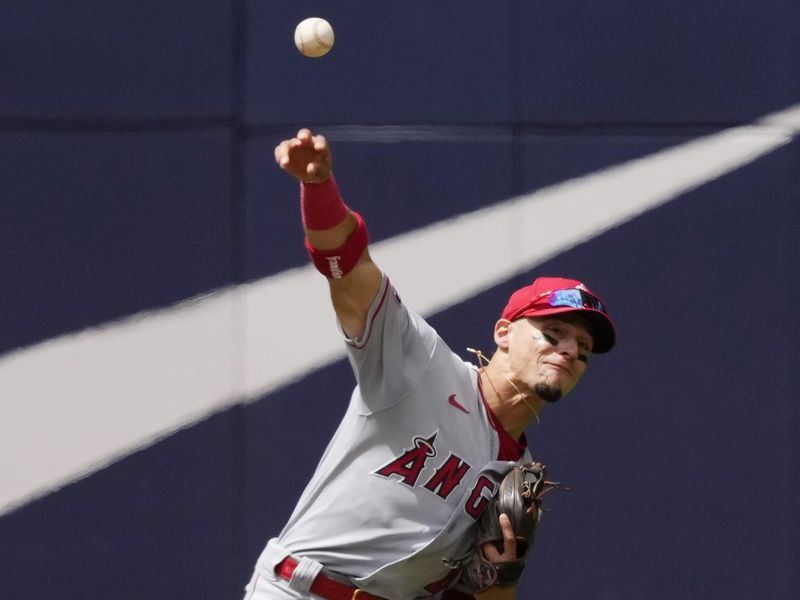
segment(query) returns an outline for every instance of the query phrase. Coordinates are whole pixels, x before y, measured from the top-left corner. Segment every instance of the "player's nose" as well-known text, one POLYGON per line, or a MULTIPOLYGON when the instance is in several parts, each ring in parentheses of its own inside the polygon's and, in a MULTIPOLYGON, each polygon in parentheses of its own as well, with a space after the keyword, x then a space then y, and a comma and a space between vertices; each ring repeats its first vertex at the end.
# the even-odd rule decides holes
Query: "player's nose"
POLYGON ((577 339, 571 336, 567 336, 561 340, 558 345, 558 353, 564 357, 573 360, 578 356, 580 348, 577 339))

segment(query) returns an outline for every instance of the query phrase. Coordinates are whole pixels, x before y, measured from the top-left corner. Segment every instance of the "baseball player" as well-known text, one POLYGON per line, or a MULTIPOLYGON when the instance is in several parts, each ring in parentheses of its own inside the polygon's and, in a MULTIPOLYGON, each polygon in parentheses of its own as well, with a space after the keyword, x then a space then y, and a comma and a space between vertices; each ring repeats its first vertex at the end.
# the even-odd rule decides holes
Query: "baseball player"
MULTIPOLYGON (((615 338, 613 325, 600 299, 578 280, 543 277, 513 293, 494 328, 495 354, 479 368, 457 357, 422 318, 404 305, 389 279, 370 258, 365 220, 344 204, 333 176, 331 153, 325 138, 303 129, 274 149, 277 165, 301 182, 301 210, 308 252, 316 268, 328 278, 332 301, 357 382, 343 419, 283 531, 266 545, 246 590, 245 599, 409 600, 442 594, 443 598, 472 598, 452 590, 457 580, 459 559, 474 551, 475 525, 505 475, 514 465, 531 462, 524 431, 542 408, 570 392, 585 372, 590 354, 610 351, 615 338)), ((501 544, 484 544, 478 550, 493 564, 516 559, 518 543, 507 515, 499 517, 503 540, 501 544)), ((474 597, 482 599, 515 599, 515 586, 493 586, 474 597)))

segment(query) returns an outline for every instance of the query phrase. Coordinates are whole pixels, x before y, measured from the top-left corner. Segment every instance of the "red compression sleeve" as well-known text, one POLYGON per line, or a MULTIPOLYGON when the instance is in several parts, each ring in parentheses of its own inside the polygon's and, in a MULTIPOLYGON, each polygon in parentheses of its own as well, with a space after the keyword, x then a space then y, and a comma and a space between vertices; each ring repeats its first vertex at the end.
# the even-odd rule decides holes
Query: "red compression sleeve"
POLYGON ((341 197, 336 183, 332 174, 324 183, 301 183, 301 214, 304 227, 316 231, 329 229, 341 223, 348 214, 348 209, 341 197))

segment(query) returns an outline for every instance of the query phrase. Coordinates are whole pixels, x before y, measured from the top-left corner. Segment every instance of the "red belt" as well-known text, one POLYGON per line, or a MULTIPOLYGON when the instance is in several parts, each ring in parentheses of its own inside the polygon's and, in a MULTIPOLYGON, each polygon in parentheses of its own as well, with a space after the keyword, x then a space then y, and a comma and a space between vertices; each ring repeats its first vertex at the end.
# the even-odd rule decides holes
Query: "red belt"
MULTIPOLYGON (((327 600, 385 600, 385 599, 368 593, 360 589, 333 579, 321 573, 314 579, 309 591, 318 596, 327 600)), ((299 562, 290 557, 288 557, 275 567, 275 573, 280 577, 286 580, 290 580, 299 562)))

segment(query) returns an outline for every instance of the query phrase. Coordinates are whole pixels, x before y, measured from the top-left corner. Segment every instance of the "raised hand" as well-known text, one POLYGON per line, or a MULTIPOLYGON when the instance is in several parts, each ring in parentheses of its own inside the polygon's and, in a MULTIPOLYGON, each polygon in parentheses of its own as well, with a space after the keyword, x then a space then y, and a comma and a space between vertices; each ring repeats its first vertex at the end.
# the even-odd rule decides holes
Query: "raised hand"
POLYGON ((323 135, 313 135, 309 129, 304 129, 299 130, 296 137, 282 141, 275 149, 275 160, 280 167, 298 180, 308 183, 322 183, 330 177, 332 166, 332 157, 328 143, 323 135))

